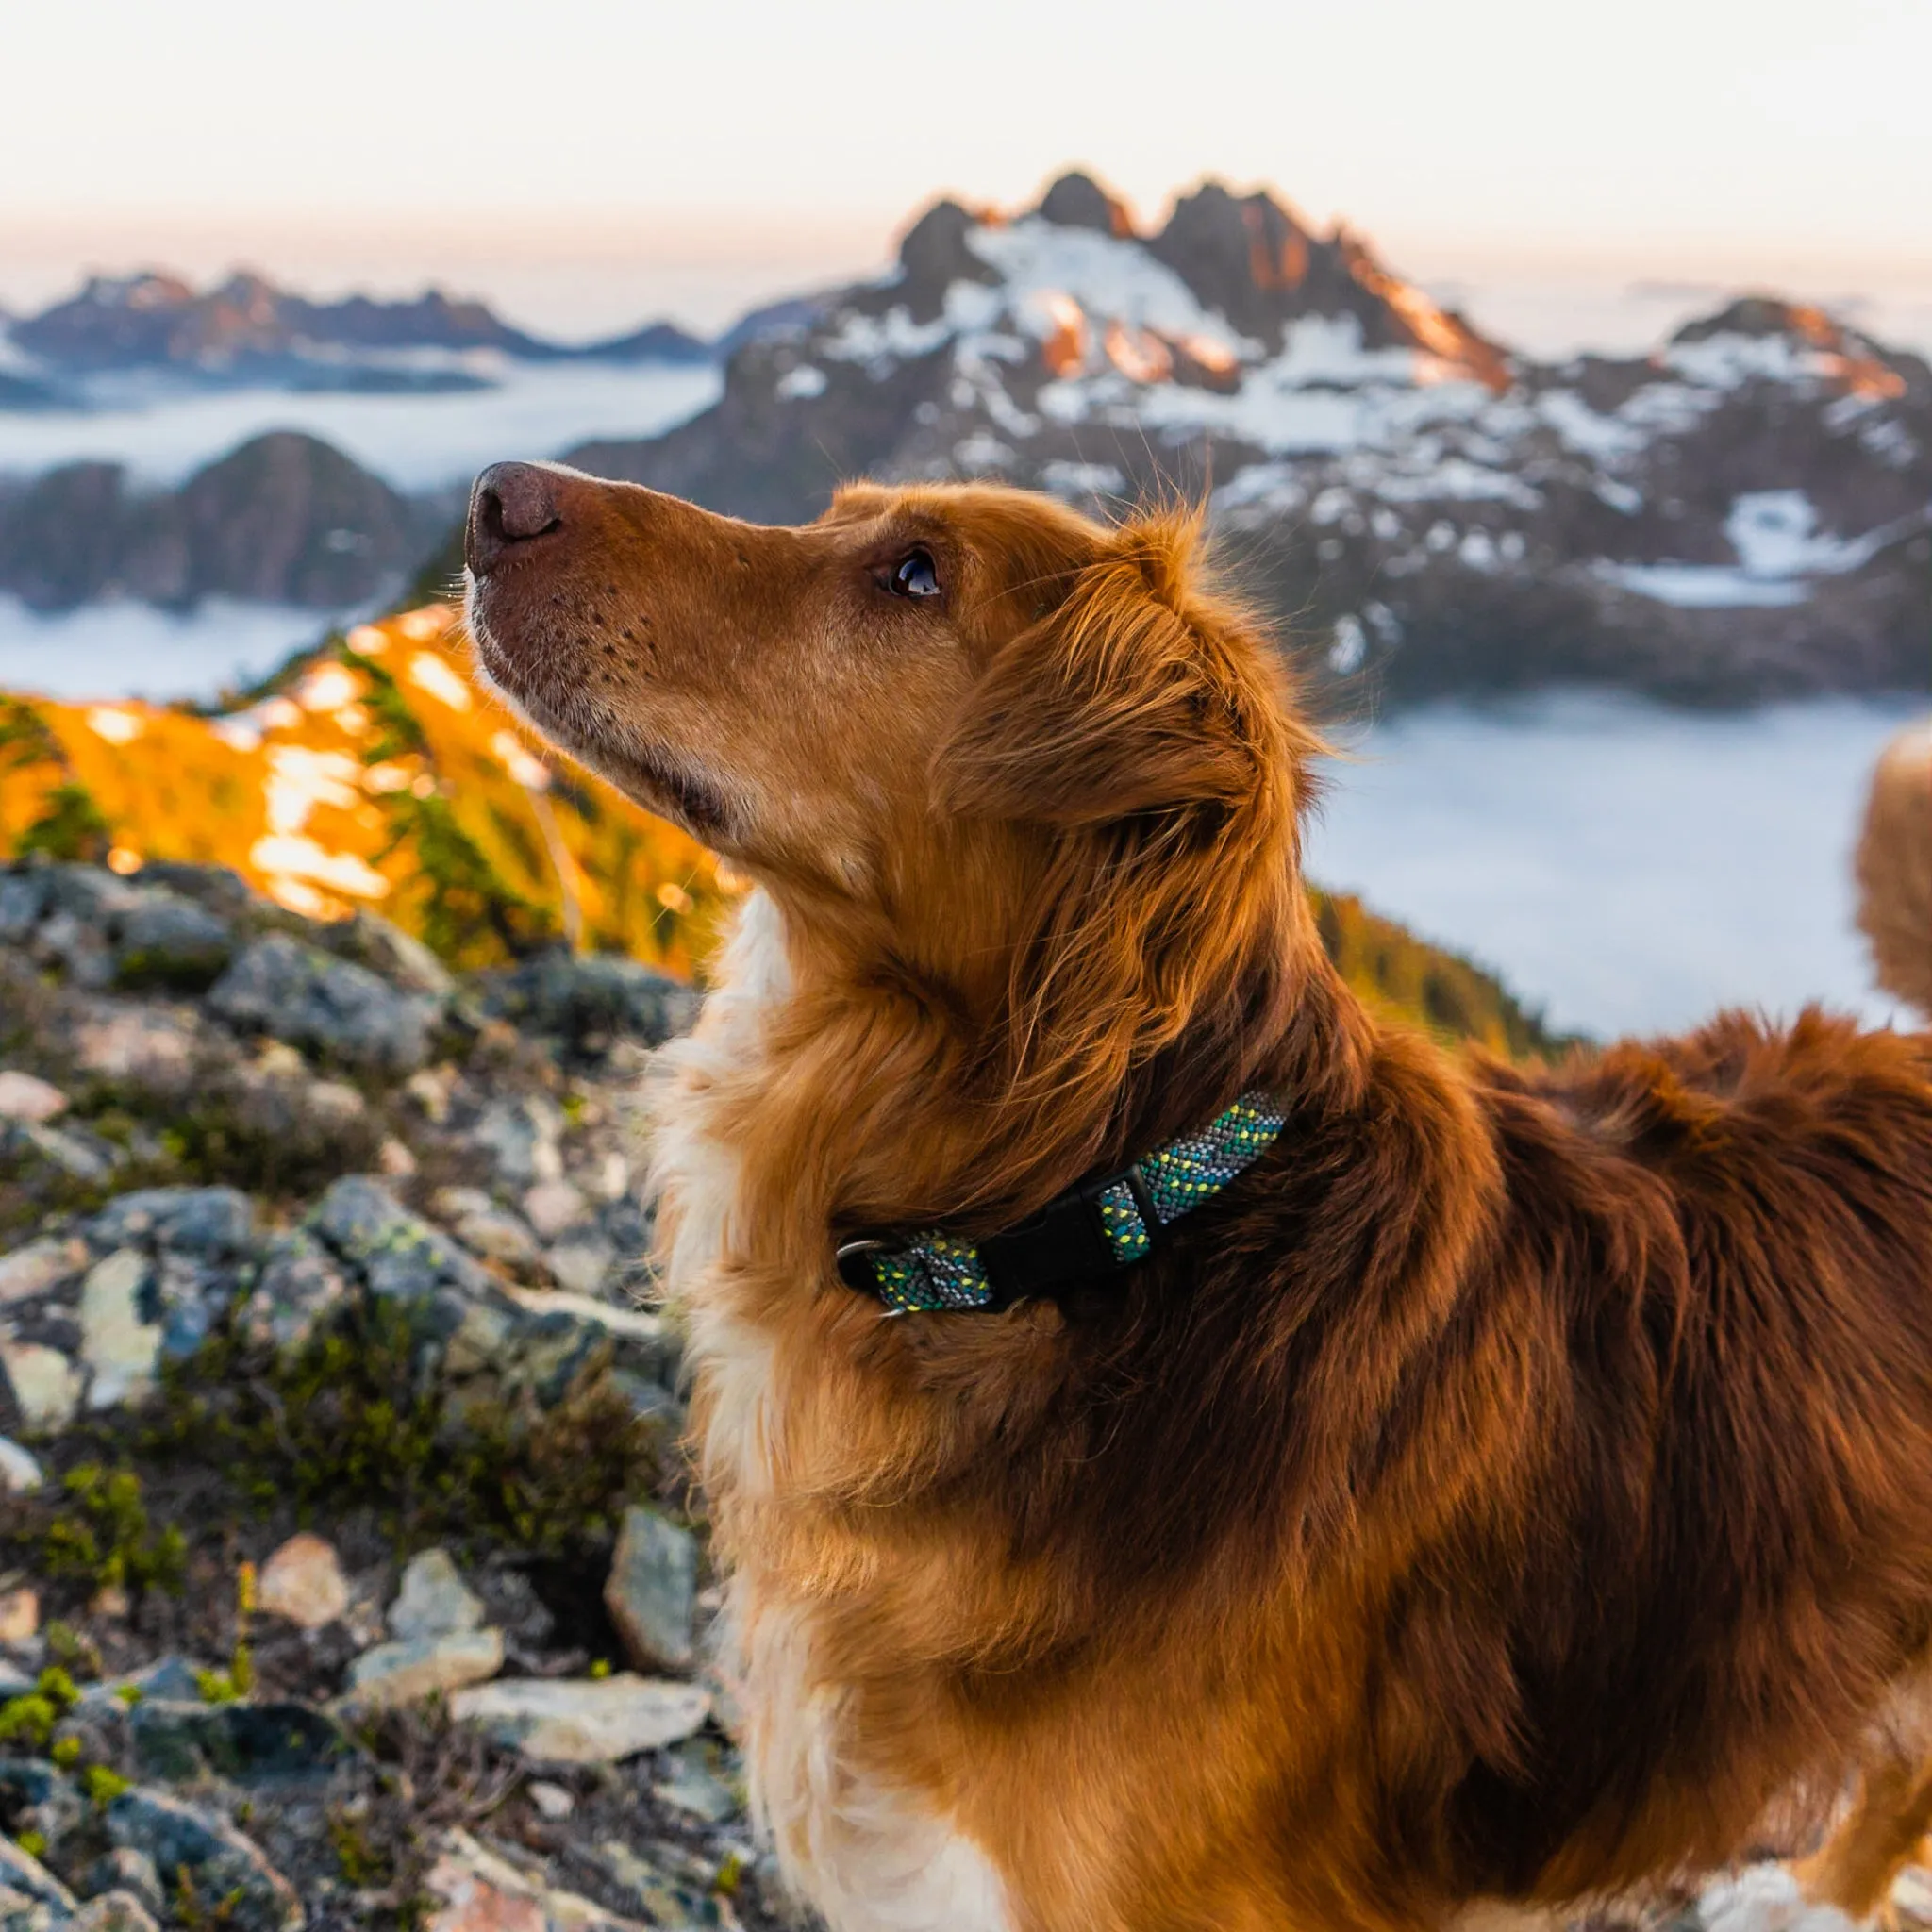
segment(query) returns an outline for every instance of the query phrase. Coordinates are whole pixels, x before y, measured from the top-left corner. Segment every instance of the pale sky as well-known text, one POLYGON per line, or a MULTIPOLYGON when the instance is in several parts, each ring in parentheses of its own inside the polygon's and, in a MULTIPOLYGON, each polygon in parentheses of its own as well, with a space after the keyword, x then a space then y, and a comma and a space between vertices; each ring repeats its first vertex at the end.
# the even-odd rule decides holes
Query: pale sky
POLYGON ((95 0, 7 8, 0 41, 0 303, 46 300, 84 267, 163 258, 202 274, 243 257, 318 285, 465 280, 540 325, 590 327, 665 308, 711 323, 747 298, 870 266, 896 226, 937 191, 1012 204, 1069 162, 1088 164, 1155 219, 1174 192, 1206 174, 1276 186, 1318 223, 1346 215, 1400 267, 1424 277, 1673 278, 1779 284, 1815 294, 1932 291, 1932 0, 1457 0, 1092 6, 1063 0, 977 0, 970 8, 850 0, 731 5, 704 0, 343 0, 297 8, 247 0, 95 0))

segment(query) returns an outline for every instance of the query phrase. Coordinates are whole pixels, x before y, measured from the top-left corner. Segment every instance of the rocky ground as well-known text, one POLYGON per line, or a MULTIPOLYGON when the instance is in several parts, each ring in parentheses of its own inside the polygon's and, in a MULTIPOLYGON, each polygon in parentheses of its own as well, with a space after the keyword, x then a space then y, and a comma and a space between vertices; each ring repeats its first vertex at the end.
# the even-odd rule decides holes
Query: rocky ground
POLYGON ((636 1293, 649 1231, 632 1167, 634 1088, 645 1054, 691 1013, 689 989, 628 962, 553 956, 456 982, 420 945, 375 919, 310 925, 215 868, 153 865, 128 880, 92 866, 0 869, 0 1929, 120 1926, 580 1928, 773 1924, 720 1695, 697 1663, 709 1604, 699 1509, 675 1457, 677 1344, 636 1293))

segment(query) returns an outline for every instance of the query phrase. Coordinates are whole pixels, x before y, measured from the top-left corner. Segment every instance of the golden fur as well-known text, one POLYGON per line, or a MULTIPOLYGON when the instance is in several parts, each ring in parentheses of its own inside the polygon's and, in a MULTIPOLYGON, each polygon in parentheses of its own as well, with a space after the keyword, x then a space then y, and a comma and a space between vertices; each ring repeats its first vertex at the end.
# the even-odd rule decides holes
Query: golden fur
POLYGON ((1918 1796, 1882 1774, 1889 1713, 1932 1642, 1932 1043, 1807 1014, 1783 1032, 1732 1014, 1687 1040, 1622 1046, 1552 1072, 1454 1057, 1369 1016, 1327 966, 1298 878, 1298 826, 1314 743, 1265 638, 1204 579, 1195 519, 1171 513, 1105 530, 1043 499, 986 488, 851 489, 806 529, 756 529, 634 487, 514 465, 485 475, 473 504, 471 617, 484 670, 541 730, 712 843, 758 882, 697 1032, 667 1054, 659 1238, 694 1361, 693 1431, 724 1566, 754 1785, 789 1876, 838 1930, 1422 1928, 1639 1889, 1738 1857, 1773 1819, 1817 1819, 1858 1765, 1875 1767, 1858 1846, 1813 1874, 1820 1892, 1870 1890, 1918 1796), (1152 1148, 1262 1082, 1290 1103, 1274 1150, 1122 1280, 1006 1312, 890 1320, 833 1273, 835 1241, 859 1229, 1006 1227, 1082 1175, 1152 1148), (894 594, 915 556, 933 564, 939 595, 894 594))
POLYGON ((1856 860, 1860 894, 1859 923, 1870 942, 1880 984, 1932 1018, 1932 717, 1901 731, 1887 747, 1874 773, 1856 860))

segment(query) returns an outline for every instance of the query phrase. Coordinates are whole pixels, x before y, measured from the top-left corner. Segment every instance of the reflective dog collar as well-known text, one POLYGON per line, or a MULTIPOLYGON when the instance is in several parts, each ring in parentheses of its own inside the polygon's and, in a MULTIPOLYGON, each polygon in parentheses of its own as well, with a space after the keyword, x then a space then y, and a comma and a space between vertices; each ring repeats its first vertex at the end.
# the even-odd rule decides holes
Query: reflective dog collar
POLYGON ((1175 1140, 1121 1171, 1071 1188, 1022 1224, 974 1243, 939 1231, 847 1241, 837 1249, 839 1274, 849 1286, 875 1296, 891 1314, 957 1311, 997 1311, 1018 1301, 1111 1274, 1149 1256, 1166 1227, 1220 1192, 1265 1153, 1285 1126, 1286 1111, 1274 1097, 1257 1090, 1243 1094, 1203 1130, 1175 1140))

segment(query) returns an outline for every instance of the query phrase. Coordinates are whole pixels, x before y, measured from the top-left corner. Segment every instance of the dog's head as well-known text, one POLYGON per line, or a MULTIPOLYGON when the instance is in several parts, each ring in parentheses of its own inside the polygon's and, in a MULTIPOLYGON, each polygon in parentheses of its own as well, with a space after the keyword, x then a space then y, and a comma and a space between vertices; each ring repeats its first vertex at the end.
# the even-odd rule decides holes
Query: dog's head
POLYGON ((762 527, 709 514, 675 498, 550 465, 501 464, 477 480, 469 523, 470 621, 485 673, 536 726, 647 807, 676 820, 801 912, 891 930, 896 953, 955 984, 977 963, 1003 973, 1045 924, 1082 920, 1152 931, 1180 916, 1209 925, 1238 918, 1241 877, 1258 863, 1291 874, 1302 755, 1313 744, 1285 698, 1277 655, 1241 613, 1207 591, 1197 570, 1198 517, 1172 512, 1104 527, 1041 495, 982 486, 851 487, 806 527, 762 527))

